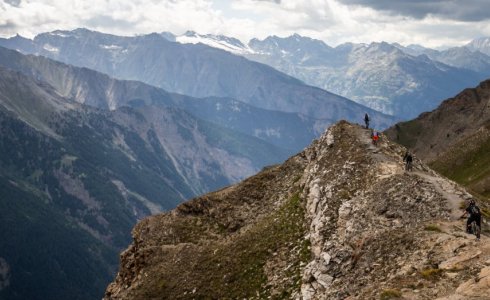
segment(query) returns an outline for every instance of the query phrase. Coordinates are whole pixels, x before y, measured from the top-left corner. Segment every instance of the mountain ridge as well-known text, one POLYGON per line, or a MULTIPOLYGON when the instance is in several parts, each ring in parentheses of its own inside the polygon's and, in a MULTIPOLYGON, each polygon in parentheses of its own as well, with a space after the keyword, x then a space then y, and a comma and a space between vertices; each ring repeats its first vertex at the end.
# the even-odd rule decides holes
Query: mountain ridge
POLYGON ((404 172, 402 159, 404 148, 389 141, 383 135, 377 147, 371 144, 369 130, 341 121, 330 128, 309 147, 283 164, 269 168, 239 184, 194 199, 181 205, 169 213, 153 216, 142 221, 133 230, 133 243, 122 253, 119 274, 106 291, 105 299, 132 299, 142 297, 167 299, 212 298, 353 299, 375 299, 396 295, 416 299, 463 299, 470 296, 479 299, 487 298, 490 249, 485 235, 480 243, 463 233, 464 224, 459 219, 459 203, 472 197, 463 188, 437 174, 416 159, 414 173, 404 172))

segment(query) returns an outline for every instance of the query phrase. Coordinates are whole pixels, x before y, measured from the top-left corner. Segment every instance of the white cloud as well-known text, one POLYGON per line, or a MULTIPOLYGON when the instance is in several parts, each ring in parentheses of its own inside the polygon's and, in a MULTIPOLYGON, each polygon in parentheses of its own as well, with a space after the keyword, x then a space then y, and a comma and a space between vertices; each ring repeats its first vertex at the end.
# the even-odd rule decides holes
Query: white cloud
MULTIPOLYGON (((422 6, 416 6, 416 15, 399 1, 400 13, 394 13, 399 6, 386 0, 384 5, 367 0, 213 0, 52 0, 0 0, 0 36, 11 36, 17 33, 31 38, 38 33, 60 29, 68 30, 80 27, 121 35, 129 35, 168 31, 179 34, 187 30, 192 30, 203 33, 223 34, 239 38, 246 41, 254 37, 264 38, 270 35, 286 36, 296 33, 321 39, 332 46, 347 41, 357 42, 386 41, 406 44, 417 43, 431 47, 446 45, 459 45, 479 36, 490 36, 490 27, 488 19, 480 16, 471 21, 455 21, 453 15, 445 19, 443 13, 433 14, 434 8, 429 7, 426 13, 420 10, 422 6), (347 5, 341 2, 356 4, 347 5)), ((478 4, 484 0, 471 0, 478 4)), ((477 9, 466 9, 472 12, 477 9)))
POLYGON ((184 31, 188 29, 199 29, 199 31, 212 31, 224 25, 219 13, 211 9, 211 2, 206 0, 181 0, 177 1, 169 0, 162 1, 148 0, 108 0, 104 1, 94 0, 90 1, 70 0, 22 0, 17 7, 4 2, 0 2, 0 35, 7 36, 17 33, 30 37, 42 32, 60 29, 72 29, 80 27, 85 27, 110 33, 130 35, 169 30, 174 31, 184 31))

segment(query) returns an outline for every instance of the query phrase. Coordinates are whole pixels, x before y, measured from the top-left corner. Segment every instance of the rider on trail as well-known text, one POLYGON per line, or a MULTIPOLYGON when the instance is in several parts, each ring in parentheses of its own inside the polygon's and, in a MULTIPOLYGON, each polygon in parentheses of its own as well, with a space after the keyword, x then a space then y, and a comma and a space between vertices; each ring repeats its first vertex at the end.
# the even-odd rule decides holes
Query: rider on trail
MULTIPOLYGON (((464 213, 461 217, 465 217, 466 214, 470 214, 467 221, 466 232, 470 234, 472 234, 471 227, 472 222, 475 221, 478 228, 481 228, 481 213, 480 209, 476 204, 475 200, 471 199, 469 204, 464 213)), ((477 238, 479 239, 478 235, 477 238)))
POLYGON ((403 158, 403 160, 405 163, 405 170, 407 171, 411 171, 412 169, 412 164, 413 158, 411 152, 407 150, 403 158))

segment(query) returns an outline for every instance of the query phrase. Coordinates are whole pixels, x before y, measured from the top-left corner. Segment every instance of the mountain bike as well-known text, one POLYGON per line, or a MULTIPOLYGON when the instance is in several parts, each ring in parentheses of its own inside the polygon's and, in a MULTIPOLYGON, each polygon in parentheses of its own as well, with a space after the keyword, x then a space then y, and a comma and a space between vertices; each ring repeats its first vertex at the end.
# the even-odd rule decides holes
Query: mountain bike
POLYGON ((478 227, 476 220, 473 220, 471 224, 470 225, 470 234, 474 234, 475 235, 477 240, 480 240, 481 229, 479 225, 478 227))
MULTIPOLYGON (((479 227, 476 220, 473 220, 467 228, 465 223, 465 231, 469 234, 473 234, 475 235, 477 240, 480 240, 481 230, 480 225, 479 227)), ((464 215, 460 217, 463 219, 465 218, 464 215)))
POLYGON ((405 170, 408 171, 412 171, 412 161, 406 161, 405 166, 405 170))

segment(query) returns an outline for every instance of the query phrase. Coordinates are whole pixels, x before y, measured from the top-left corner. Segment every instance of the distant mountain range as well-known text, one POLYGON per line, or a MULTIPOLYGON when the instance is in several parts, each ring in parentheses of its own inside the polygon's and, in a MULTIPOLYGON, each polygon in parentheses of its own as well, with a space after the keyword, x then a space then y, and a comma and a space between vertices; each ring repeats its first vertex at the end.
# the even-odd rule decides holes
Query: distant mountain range
POLYGON ((384 128, 391 124, 394 119, 339 96, 305 84, 298 80, 263 64, 257 63, 225 51, 200 44, 182 44, 169 41, 169 34, 152 34, 134 37, 121 37, 80 29, 72 31, 57 31, 38 35, 31 41, 18 36, 13 38, 0 40, 0 45, 26 53, 41 55, 73 65, 90 68, 120 79, 137 80, 170 91, 196 97, 228 97, 262 109, 294 113, 321 120, 326 124, 330 124, 340 119, 355 121, 361 121, 365 111, 373 116, 373 125, 379 128, 384 128))
POLYGON ((194 32, 188 32, 181 36, 176 36, 166 33, 168 39, 183 43, 201 43, 228 51, 271 66, 307 83, 346 97, 364 105, 401 118, 412 118, 425 111, 433 109, 444 99, 453 95, 465 87, 472 86, 490 75, 490 38, 483 38, 475 40, 464 47, 457 47, 442 51, 434 50, 417 45, 403 46, 399 44, 378 43, 364 44, 346 43, 333 48, 321 41, 301 36, 296 34, 286 38, 271 36, 263 40, 253 39, 247 44, 227 37, 211 35, 200 35, 194 32))

